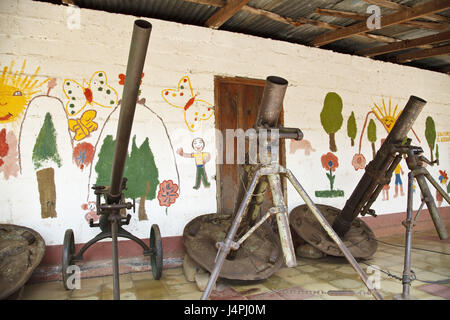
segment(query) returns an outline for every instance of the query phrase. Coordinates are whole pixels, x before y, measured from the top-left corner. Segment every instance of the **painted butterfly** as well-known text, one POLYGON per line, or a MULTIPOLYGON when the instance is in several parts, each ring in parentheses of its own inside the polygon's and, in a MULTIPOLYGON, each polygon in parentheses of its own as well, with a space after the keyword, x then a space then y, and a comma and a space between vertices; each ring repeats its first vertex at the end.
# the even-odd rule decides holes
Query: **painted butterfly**
POLYGON ((68 100, 66 104, 66 111, 68 116, 72 117, 78 114, 88 105, 93 106, 95 105, 106 108, 110 108, 116 105, 118 101, 118 95, 115 89, 108 85, 106 73, 102 71, 96 71, 91 77, 88 84, 83 79, 83 85, 80 85, 77 81, 69 79, 64 79, 63 90, 65 95, 68 100))
POLYGON ((163 99, 171 106, 184 110, 184 120, 189 130, 193 132, 201 128, 201 121, 209 120, 214 113, 214 106, 206 101, 197 98, 198 93, 194 94, 189 77, 185 76, 179 80, 177 89, 163 89, 161 93, 163 99))
POLYGON ((78 141, 83 139, 89 136, 91 132, 97 130, 98 124, 94 120, 96 116, 96 110, 86 110, 79 119, 69 119, 68 122, 70 131, 75 133, 74 139, 78 141))

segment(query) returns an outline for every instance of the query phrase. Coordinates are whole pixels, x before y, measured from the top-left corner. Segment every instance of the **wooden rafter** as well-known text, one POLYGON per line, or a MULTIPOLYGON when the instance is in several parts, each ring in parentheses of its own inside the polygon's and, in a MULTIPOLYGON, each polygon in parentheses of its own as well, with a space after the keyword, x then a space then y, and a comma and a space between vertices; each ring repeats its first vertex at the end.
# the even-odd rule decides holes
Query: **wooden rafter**
POLYGON ((395 57, 395 61, 398 63, 404 63, 416 60, 418 60, 430 57, 443 55, 450 54, 450 45, 445 45, 447 46, 436 47, 436 48, 420 50, 411 52, 409 53, 400 54, 395 57))
MULTIPOLYGON (((295 22, 291 19, 266 10, 256 8, 246 5, 241 8, 242 11, 258 15, 266 16, 268 18, 282 23, 289 24, 295 26, 295 22)), ((226 4, 226 0, 183 0, 185 1, 200 4, 213 6, 218 7, 224 7, 226 4)))
POLYGON ((207 26, 214 29, 218 29, 222 25, 228 20, 244 6, 251 0, 228 0, 225 6, 224 6, 207 20, 205 24, 207 26))
MULTIPOLYGON (((326 9, 316 8, 315 12, 318 14, 323 15, 344 18, 351 19, 361 21, 365 21, 371 14, 360 14, 348 11, 330 9, 326 9)), ((423 28, 435 30, 443 30, 448 28, 448 24, 438 23, 434 22, 416 21, 413 20, 405 22, 399 24, 411 27, 419 28, 423 28)))
POLYGON ((370 57, 388 53, 393 52, 399 51, 407 49, 416 48, 425 45, 429 45, 446 41, 450 41, 450 31, 447 31, 436 34, 428 36, 418 38, 414 39, 410 39, 398 42, 358 51, 356 54, 370 57))
MULTIPOLYGON (((407 10, 411 9, 411 7, 394 2, 386 0, 362 0, 364 1, 371 4, 379 5, 379 6, 391 9, 398 10, 407 10)), ((444 16, 432 14, 428 15, 426 15, 422 17, 432 21, 450 23, 450 18, 444 16)))
MULTIPOLYGON (((380 19, 380 24, 382 28, 408 21, 418 18, 450 8, 450 0, 433 0, 406 10, 402 10, 393 14, 385 16, 380 19)), ((367 32, 371 30, 365 21, 342 29, 322 34, 315 38, 312 43, 315 46, 319 46, 355 35, 367 32)))
MULTIPOLYGON (((306 18, 298 18, 296 21, 288 17, 284 17, 275 13, 265 10, 245 5, 240 9, 244 12, 267 17, 272 20, 276 21, 296 27, 303 25, 313 25, 322 28, 330 30, 337 30, 343 28, 343 26, 341 26, 312 19, 306 18)), ((390 43, 400 41, 396 39, 391 37, 366 33, 356 36, 367 38, 381 42, 390 43)), ((221 7, 225 6, 226 2, 225 0, 183 0, 185 1, 200 4, 221 7)))

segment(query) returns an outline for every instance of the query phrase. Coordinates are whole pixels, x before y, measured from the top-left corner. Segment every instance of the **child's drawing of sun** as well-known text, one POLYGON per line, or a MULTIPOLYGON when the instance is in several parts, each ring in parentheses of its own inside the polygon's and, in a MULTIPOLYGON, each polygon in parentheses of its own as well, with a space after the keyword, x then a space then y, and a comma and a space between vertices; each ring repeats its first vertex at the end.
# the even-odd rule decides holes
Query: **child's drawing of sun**
POLYGON ((12 122, 23 113, 32 95, 40 90, 38 90, 48 79, 39 82, 39 80, 35 79, 40 68, 38 66, 33 75, 26 75, 24 72, 26 63, 25 60, 20 70, 20 71, 13 72, 14 61, 11 61, 9 68, 6 65, 0 75, 0 123, 12 122))
POLYGON ((399 116, 401 112, 397 113, 398 104, 396 105, 395 106, 393 112, 392 109, 391 105, 391 101, 390 97, 389 100, 388 111, 383 97, 382 101, 383 109, 383 111, 375 102, 374 105, 376 107, 372 107, 372 110, 376 117, 383 125, 387 131, 389 133, 393 127, 399 116))

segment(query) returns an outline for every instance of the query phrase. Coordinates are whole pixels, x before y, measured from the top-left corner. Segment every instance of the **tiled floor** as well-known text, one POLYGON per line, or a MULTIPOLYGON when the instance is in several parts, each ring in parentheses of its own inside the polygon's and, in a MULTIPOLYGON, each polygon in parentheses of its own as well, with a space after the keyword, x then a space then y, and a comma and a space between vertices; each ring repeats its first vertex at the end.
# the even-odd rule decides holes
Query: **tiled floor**
MULTIPOLYGON (((325 257, 317 260, 298 258, 298 267, 281 269, 267 280, 256 282, 241 282, 222 280, 217 282, 216 290, 211 294, 211 299, 233 300, 237 299, 278 300, 323 300, 336 299, 367 300, 373 298, 355 272, 344 258, 325 257), (334 290, 345 290, 347 294, 335 292, 334 290)), ((441 253, 418 250, 412 250, 412 267, 418 279, 412 282, 411 295, 420 300, 429 299, 450 300, 450 283, 427 283, 423 281, 437 281, 450 278, 450 240, 440 241, 434 231, 418 232, 413 235, 413 247, 437 251, 441 253)), ((121 299, 154 300, 198 300, 202 295, 195 282, 188 282, 184 276, 182 267, 163 269, 162 280, 154 280, 151 272, 125 274, 120 276, 121 299)), ((81 288, 66 292, 61 281, 34 284, 25 286, 22 299, 78 299, 101 300, 113 298, 112 276, 81 279, 81 288)), ((368 265, 373 265, 375 269, 381 269, 402 278, 404 248, 380 243, 377 251, 372 259, 359 262, 362 269, 374 279, 380 274, 380 292, 384 299, 391 299, 402 291, 401 281, 393 278, 382 272, 368 270, 368 265)), ((384 242, 399 245, 404 244, 404 234, 378 239, 384 242)))

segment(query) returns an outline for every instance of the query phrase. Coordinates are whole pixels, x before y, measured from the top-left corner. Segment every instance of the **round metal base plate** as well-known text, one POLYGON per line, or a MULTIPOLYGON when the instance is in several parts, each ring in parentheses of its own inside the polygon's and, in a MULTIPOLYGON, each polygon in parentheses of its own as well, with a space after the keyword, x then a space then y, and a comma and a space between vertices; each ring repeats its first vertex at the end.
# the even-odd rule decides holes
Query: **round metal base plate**
POLYGON ((28 280, 31 276, 34 270, 40 264, 45 252, 45 242, 39 233, 29 228, 10 224, 0 224, 0 300, 8 297, 20 289, 28 280))
MULTIPOLYGON (((222 267, 219 277, 228 279, 239 280, 261 280, 266 279, 279 270, 284 261, 279 238, 268 225, 263 224, 243 243, 239 249, 235 251, 231 250, 222 267)), ((183 234, 183 244, 189 256, 199 265, 210 272, 214 269, 217 252, 216 243, 224 240, 233 221, 230 215, 226 215, 213 213, 200 216, 195 218, 186 225, 183 234)))
MULTIPOLYGON (((344 256, 337 245, 328 235, 312 213, 307 205, 300 205, 292 210, 289 217, 290 224, 293 230, 304 240, 313 246, 325 253, 332 256, 344 256)), ((374 234, 365 222, 358 218, 355 218, 350 229, 342 239, 341 239, 355 258, 360 258, 369 259, 376 251, 378 245, 374 234)), ((342 211, 330 206, 317 204, 316 206, 331 226, 334 220, 342 211)))

